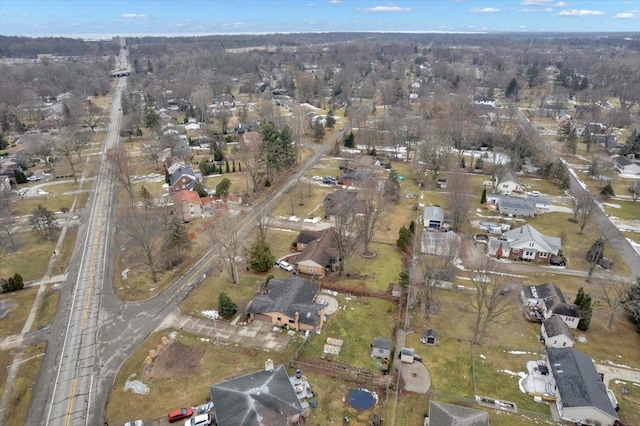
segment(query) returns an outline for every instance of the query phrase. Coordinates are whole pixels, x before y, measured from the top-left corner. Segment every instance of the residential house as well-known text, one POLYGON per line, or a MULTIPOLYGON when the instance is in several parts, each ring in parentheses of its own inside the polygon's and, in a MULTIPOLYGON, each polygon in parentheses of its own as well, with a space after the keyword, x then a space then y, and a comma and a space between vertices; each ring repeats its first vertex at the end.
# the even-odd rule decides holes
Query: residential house
POLYGON ((248 308, 249 320, 258 320, 273 324, 274 326, 281 327, 287 326, 295 331, 316 331, 322 329, 325 305, 313 302, 320 288, 318 284, 299 277, 294 277, 286 279, 272 278, 261 293, 252 300, 248 308))
POLYGON ((423 224, 425 228, 436 229, 440 229, 444 223, 444 211, 441 207, 437 206, 429 206, 425 208, 423 214, 423 224))
POLYGON ((640 175, 640 160, 634 160, 636 161, 631 160, 623 156, 619 156, 614 158, 614 167, 618 173, 622 174, 633 175, 640 175))
POLYGON ((514 193, 519 193, 523 192, 523 190, 518 177, 514 172, 508 170, 504 172, 501 176, 496 175, 493 180, 494 184, 494 188, 498 194, 507 195, 514 193))
POLYGON ((548 347, 547 352, 547 363, 555 386, 556 406, 561 420, 577 424, 595 426, 613 426, 619 419, 616 412, 616 401, 612 391, 607 390, 590 357, 572 348, 556 348, 548 347))
POLYGON ((339 259, 339 254, 335 244, 335 229, 331 227, 317 233, 318 237, 310 241, 311 235, 308 230, 302 239, 300 235, 296 242, 297 247, 303 247, 299 255, 296 256, 294 262, 297 269, 300 273, 312 275, 320 277, 324 276, 325 271, 331 271, 336 267, 339 259), (302 241, 308 241, 306 244, 302 241))
POLYGON ((453 284, 455 280, 455 274, 453 270, 449 269, 445 269, 429 268, 423 275, 424 281, 428 281, 429 285, 433 287, 445 289, 449 289, 453 288, 453 284))
POLYGON ((201 181, 201 177, 199 177, 194 171, 191 165, 189 165, 177 169, 174 173, 170 175, 170 188, 171 192, 176 192, 180 190, 193 190, 195 183, 201 181))
POLYGON ((555 348, 564 347, 572 347, 575 341, 571 331, 566 322, 556 315, 552 315, 542 321, 541 330, 541 340, 545 343, 546 347, 551 347, 555 348))
POLYGON ((386 338, 375 337, 373 341, 372 348, 371 357, 375 358, 386 359, 391 359, 391 340, 386 338))
POLYGON ((497 209, 500 214, 515 216, 535 217, 536 211, 535 201, 530 199, 526 199, 508 196, 500 196, 497 200, 497 209))
POLYGON ((295 248, 297 252, 302 252, 307 245, 313 241, 319 239, 322 234, 322 231, 306 230, 302 230, 296 238, 295 243, 295 248))
POLYGON ((325 209, 325 219, 330 220, 335 214, 335 210, 338 204, 338 202, 343 203, 355 203, 357 199, 358 192, 354 190, 339 189, 334 192, 327 194, 323 202, 325 209))
POLYGON ((539 285, 523 285, 521 291, 521 298, 525 311, 528 320, 539 322, 552 316, 556 315, 566 323, 569 328, 576 329, 580 319, 580 312, 578 306, 567 302, 561 290, 552 283, 546 283, 539 285))
POLYGON ((421 249, 421 253, 439 256, 445 256, 449 257, 453 260, 458 257, 461 244, 461 237, 453 231, 446 232, 430 231, 425 230, 422 234, 421 249))
POLYGON ((172 194, 174 211, 183 221, 187 222, 193 219, 202 217, 202 201, 198 193, 189 190, 183 189, 172 194))
POLYGON ((437 426, 489 426, 489 417, 488 413, 483 411, 446 403, 431 400, 429 404, 429 410, 428 421, 424 425, 437 426))
POLYGON ((263 426, 280 425, 290 425, 300 421, 304 411, 284 366, 280 366, 249 374, 210 386, 211 399, 215 407, 215 414, 216 424, 220 426, 255 425, 263 426))
POLYGON ((358 187, 365 181, 373 177, 373 173, 371 170, 363 169, 358 169, 345 172, 338 179, 338 184, 343 186, 347 186, 358 187))
POLYGON ((498 259, 503 258, 514 260, 522 260, 548 264, 552 256, 557 255, 561 252, 561 238, 543 235, 532 226, 527 224, 520 227, 505 232, 497 239, 493 238, 489 240, 488 249, 489 255, 498 259))
POLYGON ((260 133, 256 131, 251 132, 245 129, 239 134, 240 142, 244 144, 247 148, 252 149, 258 149, 262 144, 262 139, 260 133))

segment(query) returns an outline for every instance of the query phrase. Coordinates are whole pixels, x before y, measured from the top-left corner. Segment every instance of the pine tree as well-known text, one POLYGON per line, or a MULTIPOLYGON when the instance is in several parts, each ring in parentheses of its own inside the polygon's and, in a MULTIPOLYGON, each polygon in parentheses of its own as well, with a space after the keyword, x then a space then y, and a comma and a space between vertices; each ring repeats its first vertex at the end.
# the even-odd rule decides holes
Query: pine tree
POLYGON ((231 317, 233 315, 237 312, 237 304, 233 303, 229 296, 225 292, 220 292, 218 299, 218 310, 220 317, 225 318, 231 317))
POLYGON ((464 157, 462 157, 460 163, 460 168, 465 169, 466 167, 466 162, 464 157))
POLYGON ((255 271, 260 273, 269 270, 274 265, 275 259, 271 252, 268 244, 259 238, 257 238, 251 247, 248 252, 248 256, 250 267, 255 271))
POLYGON ((589 327, 592 316, 592 299, 589 294, 585 294, 584 298, 580 306, 579 305, 581 318, 579 322, 577 328, 582 331, 587 331, 589 327))
POLYGON ((192 242, 189 238, 188 232, 183 221, 176 215, 171 215, 167 224, 163 244, 163 252, 165 267, 169 269, 179 263, 183 253, 189 251, 192 246, 192 242))
POLYGON ((604 196, 606 198, 614 197, 615 195, 614 191, 611 185, 611 183, 607 183, 607 184, 600 192, 600 194, 604 196))
POLYGON ((235 173, 236 171, 236 164, 234 159, 232 162, 232 172, 235 173))
POLYGON ((230 168, 228 160, 226 160, 225 173, 228 173, 226 174, 230 173, 230 168))
POLYGON ((486 188, 484 188, 481 197, 480 204, 485 204, 487 201, 487 196, 486 198, 487 192, 486 188))
POLYGON ((345 137, 344 142, 344 146, 348 148, 354 148, 354 135, 352 131, 347 135, 345 137))
POLYGON ((580 306, 583 300, 585 295, 583 287, 580 287, 578 291, 575 299, 574 302, 575 305, 580 306))

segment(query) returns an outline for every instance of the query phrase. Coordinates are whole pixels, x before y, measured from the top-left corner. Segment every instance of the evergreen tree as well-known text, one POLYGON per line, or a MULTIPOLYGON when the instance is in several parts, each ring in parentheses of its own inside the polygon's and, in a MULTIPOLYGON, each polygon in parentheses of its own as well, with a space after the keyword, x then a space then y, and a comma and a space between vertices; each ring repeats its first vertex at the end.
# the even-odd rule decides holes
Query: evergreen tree
POLYGON ((475 169, 478 170, 482 170, 484 166, 484 162, 482 158, 483 157, 478 157, 478 158, 475 165, 475 169))
POLYGON ((226 174, 230 173, 230 168, 228 160, 226 160, 225 171, 226 174))
POLYGON ((183 253, 190 250, 192 246, 192 242, 189 238, 189 236, 183 220, 176 215, 171 215, 167 224, 166 227, 163 244, 163 254, 165 266, 168 270, 169 269, 179 263, 183 253))
POLYGON ((411 235, 415 235, 415 222, 413 219, 410 223, 409 228, 410 233, 411 231, 411 235))
POLYGON ((221 197, 224 196, 228 195, 230 186, 231 186, 231 182, 228 178, 223 178, 216 186, 216 195, 221 197))
POLYGON ((170 184, 170 175, 168 170, 165 165, 164 169, 165 173, 165 182, 166 184, 170 184))
POLYGON ((514 97, 516 101, 518 100, 519 88, 518 82, 517 81, 515 77, 513 77, 506 89, 505 92, 505 96, 508 97, 514 97))
POLYGON ((236 171, 236 164, 234 159, 232 162, 232 173, 235 173, 236 171))
POLYGON ((352 131, 344 137, 344 146, 348 148, 354 148, 354 135, 352 131))
POLYGON ((384 185, 383 189, 385 197, 394 202, 398 202, 400 199, 400 184, 397 172, 392 169, 389 174, 389 176, 384 185))
POLYGON ((237 304, 233 303, 229 296, 225 292, 220 292, 218 299, 218 312, 221 318, 228 318, 234 315, 237 311, 237 304))
POLYGON ((208 193, 204 186, 199 182, 197 182, 194 184, 193 191, 197 192, 199 197, 202 198, 207 197, 208 195, 208 193))
POLYGON ((578 324, 577 328, 582 331, 587 331, 589 327, 592 316, 592 299, 589 294, 585 294, 581 304, 579 305, 581 318, 578 324))
POLYGON ((583 300, 585 295, 583 287, 580 287, 575 298, 574 303, 575 305, 580 306, 583 300))
POLYGON ((321 121, 315 121, 312 126, 313 130, 313 137, 316 142, 318 142, 322 141, 325 136, 326 133, 324 127, 320 122, 321 121))
POLYGON ((140 197, 143 201, 143 204, 145 208, 150 208, 154 207, 153 198, 151 194, 145 186, 143 185, 140 190, 140 197))
POLYGON ((241 172, 242 172, 241 164, 239 161, 238 166, 238 171, 241 172))
POLYGON ((597 264, 601 261, 604 256, 605 241, 603 237, 599 237, 592 245, 588 251, 586 257, 587 261, 591 263, 597 264))
POLYGON ((257 237, 255 241, 248 251, 248 256, 250 267, 255 271, 260 273, 265 272, 271 268, 274 264, 275 258, 271 253, 269 245, 264 241, 257 237))
POLYGON ((486 188, 484 188, 482 193, 480 202, 481 204, 485 204, 487 201, 487 192, 486 188))
POLYGON ((460 163, 460 168, 464 169, 466 168, 466 164, 465 157, 462 157, 460 163))
POLYGON ((611 183, 607 183, 607 184, 600 192, 600 194, 604 196, 605 198, 609 198, 615 196, 614 190, 613 189, 611 185, 611 183))
POLYGON ((567 167, 562 162, 558 160, 553 164, 551 172, 552 177, 554 181, 559 188, 563 190, 570 188, 570 176, 567 167))
POLYGON ((29 182, 28 181, 25 174, 22 170, 18 169, 14 169, 14 174, 16 181, 17 184, 21 184, 29 182))
POLYGON ((397 247, 402 251, 406 251, 408 247, 409 247, 411 243, 412 235, 410 231, 404 226, 402 226, 399 231, 399 235, 397 240, 396 243, 397 247))

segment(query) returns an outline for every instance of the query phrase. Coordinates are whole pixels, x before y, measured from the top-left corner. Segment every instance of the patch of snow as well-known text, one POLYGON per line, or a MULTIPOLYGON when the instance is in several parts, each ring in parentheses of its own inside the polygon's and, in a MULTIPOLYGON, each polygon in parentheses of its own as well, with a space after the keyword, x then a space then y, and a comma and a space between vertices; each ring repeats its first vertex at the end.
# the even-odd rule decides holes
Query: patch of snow
POLYGON ((509 375, 514 376, 522 377, 521 374, 521 373, 508 370, 498 370, 499 372, 503 372, 509 375))
POLYGON ((130 270, 131 269, 127 268, 121 272, 122 279, 125 281, 126 281, 128 277, 128 273, 130 270))
POLYGON ((622 207, 618 204, 608 203, 602 203, 603 205, 613 208, 619 209, 622 207))
POLYGON ((617 380, 614 381, 615 384, 620 384, 625 385, 628 383, 623 381, 617 380))
POLYGON ((607 360, 603 361, 602 362, 610 365, 615 367, 624 368, 632 370, 638 370, 634 368, 627 365, 615 363, 611 361, 607 360))
POLYGON ((478 356, 484 360, 486 360, 486 356, 482 354, 478 354, 480 355, 478 356))
POLYGON ((509 354, 520 355, 531 354, 535 355, 537 354, 536 352, 518 351, 508 351, 509 354))
POLYGON ((134 393, 142 395, 147 395, 150 391, 149 387, 141 381, 139 380, 135 380, 131 381, 127 380, 124 386, 124 390, 125 392, 130 390, 134 393))
POLYGON ((582 335, 581 335, 579 336, 578 337, 578 342, 582 343, 586 343, 587 341, 587 340, 586 336, 582 335))
POLYGON ((218 311, 214 310, 204 310, 200 312, 203 316, 209 319, 219 319, 219 316, 218 311))

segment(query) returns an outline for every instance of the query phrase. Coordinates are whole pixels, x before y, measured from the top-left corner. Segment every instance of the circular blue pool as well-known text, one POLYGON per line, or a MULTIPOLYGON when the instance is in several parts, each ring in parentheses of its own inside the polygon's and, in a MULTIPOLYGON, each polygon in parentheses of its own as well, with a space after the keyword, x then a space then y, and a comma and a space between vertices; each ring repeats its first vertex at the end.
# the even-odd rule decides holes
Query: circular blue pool
POLYGON ((350 391, 348 395, 348 401, 350 406, 358 410, 366 410, 372 408, 376 404, 377 400, 377 395, 369 390, 361 388, 357 388, 350 391))

